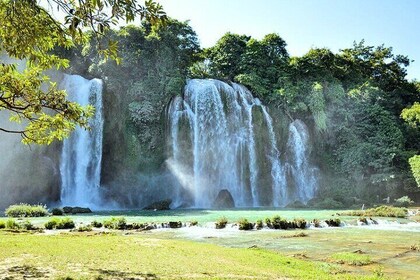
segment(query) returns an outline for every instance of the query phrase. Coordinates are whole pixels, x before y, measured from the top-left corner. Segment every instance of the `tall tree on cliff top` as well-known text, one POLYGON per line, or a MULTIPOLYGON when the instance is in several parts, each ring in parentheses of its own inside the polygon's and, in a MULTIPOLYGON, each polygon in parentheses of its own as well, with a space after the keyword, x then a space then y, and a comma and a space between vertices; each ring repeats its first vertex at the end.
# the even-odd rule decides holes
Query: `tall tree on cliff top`
POLYGON ((24 143, 48 144, 55 140, 61 140, 69 135, 78 125, 84 128, 88 128, 88 120, 95 110, 90 106, 83 107, 76 103, 67 100, 65 92, 57 89, 56 84, 50 82, 44 71, 52 68, 61 69, 68 67, 69 61, 51 53, 54 48, 59 47, 70 48, 78 44, 83 44, 88 42, 92 36, 99 39, 97 45, 99 52, 105 59, 110 58, 119 63, 117 51, 117 43, 110 40, 105 40, 105 46, 99 38, 110 28, 121 20, 129 22, 137 18, 144 19, 154 24, 159 24, 165 22, 166 16, 160 5, 150 0, 146 0, 144 5, 139 5, 136 0, 48 0, 44 1, 26 0, 0 0, 0 54, 5 54, 0 64, 0 111, 8 111, 10 115, 10 121, 24 122, 25 128, 16 130, 5 124, 0 124, 0 131, 10 133, 16 133, 21 135, 24 143), (62 23, 53 16, 53 10, 58 10, 60 14, 65 14, 62 23), (22 60, 26 64, 23 70, 8 58, 22 60), (45 84, 49 85, 47 90, 41 88, 45 84))

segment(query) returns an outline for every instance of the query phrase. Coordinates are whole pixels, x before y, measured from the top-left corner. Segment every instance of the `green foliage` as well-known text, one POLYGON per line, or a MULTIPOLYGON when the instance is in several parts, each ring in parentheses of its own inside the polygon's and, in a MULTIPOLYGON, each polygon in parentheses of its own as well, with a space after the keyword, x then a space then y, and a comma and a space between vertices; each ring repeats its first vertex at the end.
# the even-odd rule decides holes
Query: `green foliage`
POLYGON ((330 227, 339 227, 341 223, 341 220, 337 218, 333 219, 331 219, 325 220, 325 223, 330 227))
POLYGON ((340 209, 344 208, 344 207, 343 203, 334 199, 330 197, 328 197, 317 203, 313 206, 316 208, 321 209, 340 209))
POLYGON ((342 252, 344 253, 336 253, 331 256, 331 259, 341 264, 346 264, 350 265, 359 266, 367 265, 372 263, 372 261, 369 255, 358 253, 342 252))
POLYGON ((27 221, 24 221, 19 224, 19 228, 21 229, 28 230, 35 230, 38 228, 34 226, 30 221, 26 220, 27 221))
POLYGON ((260 218, 258 221, 257 219, 255 226, 257 230, 262 229, 264 225, 262 220, 260 218))
POLYGON ((54 208, 51 210, 51 214, 55 216, 59 216, 63 215, 63 210, 60 208, 54 208))
POLYGON ((314 83, 312 87, 312 89, 311 94, 307 97, 309 98, 308 105, 311 112, 312 112, 315 123, 316 129, 319 131, 326 131, 327 127, 326 120, 327 122, 327 117, 325 111, 325 102, 323 92, 323 88, 321 84, 319 83, 314 83))
POLYGON ((70 218, 66 217, 66 218, 59 219, 61 218, 53 218, 48 221, 44 224, 44 227, 49 230, 56 229, 72 229, 75 227, 75 223, 70 218))
POLYGON ((375 208, 370 208, 366 210, 353 211, 340 213, 340 215, 345 216, 366 216, 387 217, 391 217, 404 218, 407 216, 408 210, 405 208, 395 207, 383 205, 375 208))
POLYGON ((419 125, 420 123, 420 104, 419 102, 415 102, 411 107, 403 109, 401 113, 401 116, 406 122, 415 127, 419 125))
POLYGON ((0 229, 4 229, 6 227, 6 223, 4 221, 0 221, 0 229))
POLYGON ((217 229, 221 229, 225 228, 228 222, 227 218, 226 217, 222 217, 218 219, 215 223, 216 230, 217 229))
POLYGON ((254 226, 254 224, 250 222, 245 218, 241 218, 238 222, 239 230, 252 230, 254 226))
POLYGON ((22 203, 21 204, 11 205, 5 210, 5 215, 9 217, 38 217, 46 216, 50 215, 45 205, 33 205, 22 203))
POLYGON ((411 157, 409 160, 410 167, 413 175, 416 181, 418 187, 420 187, 420 155, 418 155, 411 157))
POLYGON ((105 220, 103 223, 103 225, 105 228, 119 230, 123 230, 127 228, 127 223, 125 218, 123 217, 113 217, 109 220, 105 220))
POLYGON ((5 227, 6 229, 15 230, 19 230, 20 228, 19 222, 18 224, 15 219, 8 219, 5 223, 5 227))
POLYGON ((100 228, 104 225, 102 223, 95 220, 91 222, 91 226, 96 228, 100 228))
POLYGON ((395 201, 394 205, 398 207, 408 207, 414 203, 413 199, 412 201, 408 196, 404 196, 394 200, 395 201))
POLYGON ((77 229, 78 232, 88 232, 92 231, 92 226, 88 225, 80 225, 77 229))
POLYGON ((88 118, 93 115, 94 110, 92 106, 83 106, 67 100, 65 92, 57 89, 56 84, 51 82, 45 72, 51 68, 62 69, 68 67, 69 61, 51 53, 54 48, 59 48, 67 49, 87 42, 90 35, 96 39, 97 52, 106 58, 110 57, 119 63, 116 41, 109 40, 103 45, 99 44, 99 40, 110 27, 117 24, 119 20, 133 21, 137 15, 153 23, 164 22, 167 18, 160 5, 150 0, 146 1, 144 6, 138 5, 136 1, 58 1, 48 1, 47 5, 51 8, 55 7, 65 14, 64 25, 55 19, 50 11, 42 6, 36 1, 17 1, 5 0, 0 2, 0 18, 2 18, 2 27, 0 31, 0 53, 6 52, 9 57, 21 60, 20 64, 27 66, 21 71, 14 62, 5 62, 0 64, 0 111, 5 110, 9 112, 11 121, 26 124, 23 129, 11 129, 4 127, 0 127, 0 131, 21 134, 23 143, 49 144, 55 140, 61 140, 68 136, 77 126, 88 129, 88 118), (105 11, 104 7, 112 7, 108 15, 105 11), (83 33, 87 28, 91 33, 83 33), (46 91, 41 87, 46 86, 46 91))

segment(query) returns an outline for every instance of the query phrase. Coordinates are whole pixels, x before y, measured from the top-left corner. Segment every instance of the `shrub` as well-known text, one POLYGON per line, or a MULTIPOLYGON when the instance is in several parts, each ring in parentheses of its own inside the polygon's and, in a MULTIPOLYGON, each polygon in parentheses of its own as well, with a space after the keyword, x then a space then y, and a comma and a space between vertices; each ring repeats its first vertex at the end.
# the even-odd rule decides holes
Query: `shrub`
POLYGON ((252 230, 254 226, 252 222, 251 224, 247 219, 243 218, 238 221, 239 229, 240 230, 252 230))
POLYGON ((272 229, 273 227, 272 222, 271 224, 271 219, 269 218, 265 218, 265 222, 268 228, 272 229))
POLYGON ((30 230, 34 230, 38 229, 29 221, 27 220, 19 224, 19 228, 21 229, 30 230))
POLYGON ((321 223, 319 219, 314 219, 312 222, 312 224, 315 225, 313 226, 318 228, 321 227, 321 223))
POLYGON ((179 222, 170 221, 168 224, 169 228, 181 228, 182 226, 182 222, 178 221, 179 222))
POLYGON ((279 217, 281 216, 276 215, 270 220, 271 228, 276 229, 287 229, 288 227, 288 223, 286 219, 279 217))
POLYGON ((336 218, 337 219, 333 219, 325 220, 325 221, 329 227, 339 227, 341 223, 340 219, 336 218))
POLYGON ((63 214, 63 210, 60 208, 53 208, 51 211, 52 215, 57 216, 62 216, 63 214))
POLYGON ((302 218, 297 218, 299 219, 294 219, 294 222, 293 220, 295 227, 295 228, 304 229, 305 229, 307 224, 306 220, 305 220, 302 218))
POLYGON ((198 225, 198 221, 197 220, 193 220, 190 222, 190 226, 197 226, 198 225))
POLYGON ((217 229, 221 229, 225 228, 228 222, 227 218, 226 217, 222 217, 218 219, 215 223, 216 230, 217 229))
POLYGON ((342 253, 338 253, 331 255, 331 259, 341 264, 345 264, 359 266, 367 265, 372 263, 370 256, 364 254, 358 253, 350 253, 344 252, 342 253))
POLYGON ((6 229, 17 230, 20 228, 19 224, 13 219, 8 219, 5 224, 5 227, 6 229))
POLYGON ((48 221, 44 224, 45 228, 50 230, 53 229, 73 229, 75 226, 74 221, 69 218, 57 219, 59 218, 54 218, 48 221))
POLYGON ((263 221, 261 220, 257 220, 256 222, 256 226, 255 224, 257 230, 258 230, 263 228, 263 221))
POLYGON ((78 232, 87 232, 92 231, 92 226, 88 225, 80 225, 77 229, 78 232))
POLYGON ((103 223, 103 225, 105 228, 119 230, 123 230, 127 228, 127 223, 125 218, 123 217, 113 217, 109 220, 105 220, 103 223))
POLYGON ((102 223, 95 220, 91 222, 91 226, 95 228, 100 228, 104 225, 102 223))
POLYGON ((342 202, 334 200, 333 198, 328 198, 330 197, 326 198, 322 201, 315 204, 315 208, 322 209, 340 209, 344 208, 344 206, 342 202))
POLYGON ((346 216, 368 216, 387 217, 393 217, 404 218, 408 215, 408 210, 405 208, 395 207, 384 205, 374 208, 370 208, 366 210, 351 211, 339 213, 339 215, 346 216))
POLYGON ((45 223, 44 226, 46 229, 51 230, 55 228, 57 224, 58 219, 54 218, 50 220, 45 223))
POLYGON ((404 196, 394 200, 395 201, 394 205, 398 207, 408 207, 414 203, 414 201, 412 201, 408 196, 404 196))
POLYGON ((75 226, 74 221, 69 218, 64 218, 60 220, 59 221, 56 226, 56 229, 73 229, 75 226))
POLYGON ((11 205, 5 210, 5 215, 9 217, 38 217, 46 216, 50 215, 45 205, 33 205, 22 203, 20 204, 11 205))
POLYGON ((0 221, 0 229, 4 229, 6 226, 5 222, 4 221, 0 221))

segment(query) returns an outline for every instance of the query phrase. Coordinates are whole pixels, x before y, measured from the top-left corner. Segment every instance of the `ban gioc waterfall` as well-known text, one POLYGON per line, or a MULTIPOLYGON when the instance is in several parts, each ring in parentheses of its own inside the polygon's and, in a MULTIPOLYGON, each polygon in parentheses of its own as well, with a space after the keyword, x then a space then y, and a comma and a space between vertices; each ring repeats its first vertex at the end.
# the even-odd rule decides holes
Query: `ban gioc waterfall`
MULTIPOLYGON (((236 207, 255 207, 266 206, 283 207, 290 203, 297 201, 305 204, 316 195, 318 180, 318 169, 310 163, 310 142, 308 128, 301 120, 290 121, 288 133, 280 136, 288 140, 284 150, 280 149, 272 118, 267 108, 242 85, 209 79, 205 80, 194 79, 187 82, 183 95, 174 96, 166 109, 166 122, 167 152, 166 167, 175 181, 168 185, 173 187, 169 197, 161 197, 172 200, 172 207, 211 208, 220 190, 227 190, 232 196, 236 207)), ((60 174, 61 180, 60 205, 77 205, 95 208, 107 208, 102 205, 101 170, 103 129, 104 123, 102 99, 102 81, 97 79, 88 80, 76 75, 66 75, 60 85, 67 90, 70 99, 84 105, 91 104, 97 109, 91 121, 91 131, 86 131, 79 128, 63 143, 60 161, 60 174)), ((147 192, 155 192, 152 188, 147 192)))
POLYGON ((95 107, 95 114, 90 121, 91 130, 87 131, 79 127, 75 130, 69 138, 64 140, 62 149, 60 165, 61 185, 60 200, 63 205, 77 205, 87 207, 98 207, 100 199, 100 182, 102 151, 103 129, 104 122, 103 118, 102 101, 102 81, 97 79, 87 80, 80 76, 76 75, 65 75, 61 83, 61 87, 66 89, 69 100, 76 102, 84 106, 90 104, 95 107))
MULTIPOLYGON (((317 168, 309 163, 309 136, 307 127, 302 121, 296 120, 290 123, 288 137, 286 151, 279 151, 272 119, 266 107, 244 87, 236 83, 229 84, 216 80, 195 80, 188 80, 183 97, 175 96, 169 105, 168 111, 169 143, 170 157, 167 161, 167 166, 180 182, 182 187, 193 196, 193 207, 206 208, 211 207, 220 190, 227 189, 233 197, 236 207, 283 206, 295 201, 305 203, 314 197, 317 187, 317 168)), ((181 205, 185 202, 182 196, 183 190, 178 190, 174 199, 175 204, 181 205)))

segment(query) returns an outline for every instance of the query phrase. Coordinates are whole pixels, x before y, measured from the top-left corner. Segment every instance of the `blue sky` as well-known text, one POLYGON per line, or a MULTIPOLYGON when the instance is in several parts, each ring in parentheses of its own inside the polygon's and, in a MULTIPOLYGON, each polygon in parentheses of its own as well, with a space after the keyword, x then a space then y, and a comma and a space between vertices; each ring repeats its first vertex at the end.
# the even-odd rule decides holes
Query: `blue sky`
POLYGON ((365 39, 366 44, 375 46, 383 44, 393 47, 394 53, 406 55, 414 61, 408 68, 408 78, 420 80, 420 0, 319 0, 315 1, 303 0, 158 0, 163 6, 168 15, 179 20, 190 20, 190 24, 197 33, 203 47, 212 46, 224 33, 229 32, 249 35, 259 39, 268 33, 278 33, 288 44, 287 48, 290 54, 299 56, 304 54, 312 47, 326 47, 335 52, 343 48, 351 47, 354 41, 365 39))

